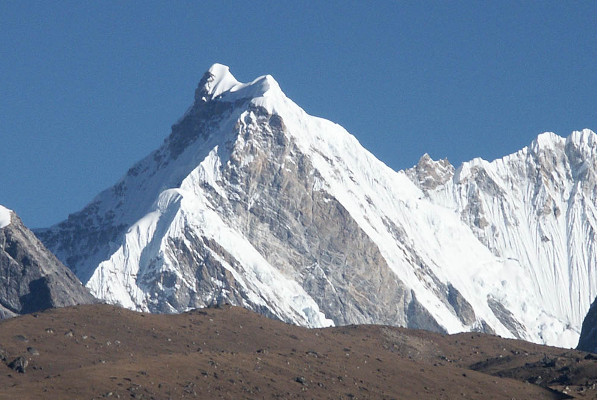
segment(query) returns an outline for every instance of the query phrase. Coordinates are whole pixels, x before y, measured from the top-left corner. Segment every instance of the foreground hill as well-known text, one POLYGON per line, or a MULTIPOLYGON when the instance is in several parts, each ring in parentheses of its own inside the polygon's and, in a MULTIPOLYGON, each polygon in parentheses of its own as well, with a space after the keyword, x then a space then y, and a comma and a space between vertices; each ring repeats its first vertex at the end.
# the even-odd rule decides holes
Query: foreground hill
POLYGON ((306 398, 487 399, 555 399, 572 398, 591 399, 596 397, 596 358, 591 354, 539 345, 478 333, 443 335, 430 332, 383 326, 352 326, 318 329, 308 329, 269 319, 239 307, 209 308, 176 315, 158 315, 135 312, 109 305, 89 305, 56 309, 0 322, 1 355, 6 361, 0 367, 0 399, 103 398, 165 399, 170 398, 224 398, 237 399, 306 398))

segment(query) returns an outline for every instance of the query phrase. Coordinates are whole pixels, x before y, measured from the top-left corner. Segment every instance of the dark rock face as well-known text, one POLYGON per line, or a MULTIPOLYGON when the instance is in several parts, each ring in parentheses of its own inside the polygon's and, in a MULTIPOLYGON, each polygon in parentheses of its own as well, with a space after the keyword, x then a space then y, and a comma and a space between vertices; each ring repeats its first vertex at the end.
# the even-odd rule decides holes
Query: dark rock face
POLYGON ((448 288, 447 300, 453 308, 463 323, 467 324, 473 324, 476 320, 476 316, 474 311, 472 307, 461 294, 454 286, 450 284, 448 288))
POLYGON ((525 330, 525 327, 518 321, 514 317, 512 313, 508 310, 497 300, 489 296, 488 301, 488 305, 495 315, 506 328, 517 338, 521 338, 522 334, 525 330))
POLYGON ((70 270, 58 261, 54 255, 47 250, 31 231, 27 229, 16 215, 12 212, 10 224, 0 230, 0 319, 8 318, 20 314, 29 313, 49 308, 91 303, 95 301, 93 297, 70 270))
POLYGON ((597 297, 592 304, 583 322, 580 339, 576 349, 589 352, 597 353, 597 297))

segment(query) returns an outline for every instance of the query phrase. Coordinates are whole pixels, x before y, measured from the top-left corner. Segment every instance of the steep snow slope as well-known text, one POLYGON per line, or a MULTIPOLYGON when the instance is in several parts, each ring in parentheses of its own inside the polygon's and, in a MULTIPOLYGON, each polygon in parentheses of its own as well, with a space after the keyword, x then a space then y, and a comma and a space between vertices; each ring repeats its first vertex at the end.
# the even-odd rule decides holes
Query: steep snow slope
MULTIPOLYGON (((596 134, 588 129, 581 132, 574 132, 566 139, 551 133, 541 134, 528 146, 516 153, 491 162, 478 159, 463 164, 456 171, 446 160, 434 161, 427 155, 422 158, 417 166, 406 172, 425 192, 434 203, 445 206, 460 214, 463 220, 470 225, 473 232, 494 254, 516 261, 525 275, 529 277, 534 294, 552 310, 559 320, 574 325, 581 323, 596 295, 597 276, 596 269, 596 134)), ((546 338, 547 342, 554 343, 556 339, 546 338)), ((550 328, 544 335, 553 334, 550 328)))
POLYGON ((529 271, 519 261, 490 251, 452 209, 431 202, 405 174, 394 172, 374 157, 338 124, 310 116, 286 97, 273 77, 263 76, 250 83, 239 83, 225 66, 216 64, 204 75, 196 92, 194 104, 175 125, 162 147, 134 166, 118 184, 100 194, 90 205, 56 226, 37 232, 46 244, 80 277, 97 297, 135 309, 156 312, 174 312, 221 302, 240 304, 273 317, 310 327, 355 323, 382 323, 452 332, 476 330, 566 346, 576 345, 581 322, 566 317, 551 304, 545 303, 529 271))

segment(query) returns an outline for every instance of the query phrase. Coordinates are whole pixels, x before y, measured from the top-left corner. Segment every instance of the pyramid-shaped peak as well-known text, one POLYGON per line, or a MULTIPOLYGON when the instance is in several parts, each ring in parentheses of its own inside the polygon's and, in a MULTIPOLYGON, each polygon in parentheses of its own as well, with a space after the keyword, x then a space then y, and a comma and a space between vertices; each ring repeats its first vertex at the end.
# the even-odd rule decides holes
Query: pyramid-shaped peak
POLYGON ((424 153, 421 158, 420 158, 418 163, 420 164, 425 163, 429 163, 434 162, 428 153, 424 153))

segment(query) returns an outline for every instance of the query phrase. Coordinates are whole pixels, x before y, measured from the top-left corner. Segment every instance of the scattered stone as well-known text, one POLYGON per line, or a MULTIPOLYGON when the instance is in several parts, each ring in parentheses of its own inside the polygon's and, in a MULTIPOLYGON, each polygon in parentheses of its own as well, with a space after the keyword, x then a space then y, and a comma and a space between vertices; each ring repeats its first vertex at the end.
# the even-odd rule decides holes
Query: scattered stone
POLYGON ((557 359, 555 358, 553 359, 549 357, 545 354, 542 360, 541 361, 544 367, 548 368, 557 366, 556 365, 556 363, 557 359))
POLYGON ((295 382, 297 382, 303 385, 305 384, 305 378, 301 376, 299 376, 295 378, 295 382))
POLYGON ((320 357, 319 356, 318 352, 310 350, 306 352, 307 355, 312 356, 316 358, 320 357))
POLYGON ((10 363, 9 362, 8 367, 20 373, 25 373, 25 371, 28 365, 28 359, 22 356, 19 356, 10 363))
POLYGON ((24 335, 20 334, 13 337, 15 338, 15 339, 22 342, 27 342, 30 340, 24 335))
POLYGON ((39 356, 40 354, 38 350, 32 347, 28 347, 27 350, 31 355, 35 356, 39 356))
POLYGON ((529 378, 526 380, 530 383, 540 386, 543 382, 543 378, 540 376, 533 376, 529 378))

